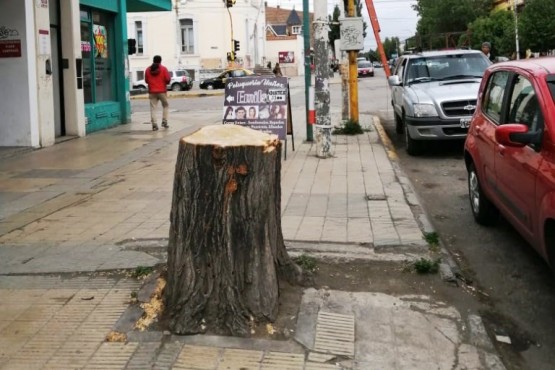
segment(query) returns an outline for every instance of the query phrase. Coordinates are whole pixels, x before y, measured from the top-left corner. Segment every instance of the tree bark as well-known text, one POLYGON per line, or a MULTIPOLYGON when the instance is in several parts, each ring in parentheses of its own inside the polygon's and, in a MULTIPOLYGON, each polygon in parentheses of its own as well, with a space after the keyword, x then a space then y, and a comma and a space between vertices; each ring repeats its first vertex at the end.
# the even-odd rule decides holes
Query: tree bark
POLYGON ((277 137, 237 125, 219 125, 205 127, 180 140, 175 173, 168 254, 167 284, 164 292, 165 314, 171 331, 178 334, 190 334, 208 331, 215 333, 248 336, 253 319, 274 321, 278 311, 279 278, 300 282, 301 271, 288 256, 281 231, 281 143, 277 137))

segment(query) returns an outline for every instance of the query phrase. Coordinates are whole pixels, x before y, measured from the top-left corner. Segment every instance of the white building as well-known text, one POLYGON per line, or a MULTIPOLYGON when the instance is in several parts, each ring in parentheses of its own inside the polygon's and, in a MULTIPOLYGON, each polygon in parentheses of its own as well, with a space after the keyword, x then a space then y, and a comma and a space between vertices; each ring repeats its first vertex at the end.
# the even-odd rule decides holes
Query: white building
POLYGON ((204 70, 225 68, 228 64, 227 55, 232 49, 233 39, 239 41, 240 49, 237 53, 237 64, 252 70, 256 65, 264 63, 265 27, 265 13, 264 0, 237 0, 233 6, 228 9, 223 0, 175 0, 173 12, 157 12, 128 14, 128 37, 136 40, 137 53, 129 57, 130 78, 133 82, 143 78, 144 71, 152 62, 153 55, 161 55, 163 64, 170 69, 188 69, 194 76, 195 80, 199 80, 200 73, 204 70))

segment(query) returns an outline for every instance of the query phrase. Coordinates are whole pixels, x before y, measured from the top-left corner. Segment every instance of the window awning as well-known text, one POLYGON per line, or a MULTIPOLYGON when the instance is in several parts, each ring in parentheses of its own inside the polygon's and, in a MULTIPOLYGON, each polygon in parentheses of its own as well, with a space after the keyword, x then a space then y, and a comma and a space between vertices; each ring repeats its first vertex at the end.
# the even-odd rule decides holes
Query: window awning
POLYGON ((127 0, 126 4, 128 13, 135 12, 163 11, 168 11, 172 10, 172 0, 127 0))

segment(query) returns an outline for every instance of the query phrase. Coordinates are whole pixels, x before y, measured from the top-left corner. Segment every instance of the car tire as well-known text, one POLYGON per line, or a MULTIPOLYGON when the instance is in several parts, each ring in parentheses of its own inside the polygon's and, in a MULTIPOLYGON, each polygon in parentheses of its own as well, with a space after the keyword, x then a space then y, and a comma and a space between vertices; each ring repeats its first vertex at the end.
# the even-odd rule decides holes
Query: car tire
POLYGON ((418 156, 422 151, 422 142, 417 140, 414 140, 410 135, 409 130, 408 132, 408 127, 404 119, 403 118, 403 123, 405 134, 405 145, 407 153, 412 156, 418 156))
POLYGON ((399 114, 394 113, 395 121, 396 134, 402 134, 404 131, 404 127, 402 118, 398 115, 399 114))
POLYGON ((171 85, 171 90, 174 91, 180 91, 182 90, 182 86, 178 83, 173 83, 175 84, 171 85))
POLYGON ((472 162, 468 168, 468 191, 471 210, 475 220, 479 224, 485 226, 490 226, 496 223, 498 216, 498 210, 491 202, 482 191, 479 177, 474 164, 472 162))

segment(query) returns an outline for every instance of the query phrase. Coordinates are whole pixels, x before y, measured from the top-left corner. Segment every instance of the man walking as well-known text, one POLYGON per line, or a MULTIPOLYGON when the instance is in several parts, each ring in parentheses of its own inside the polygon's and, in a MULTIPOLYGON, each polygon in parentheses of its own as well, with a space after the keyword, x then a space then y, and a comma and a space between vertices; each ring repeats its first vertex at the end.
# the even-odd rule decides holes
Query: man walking
POLYGON ((169 128, 167 120, 168 118, 169 106, 167 98, 167 85, 171 79, 170 75, 166 67, 161 64, 162 58, 158 55, 154 56, 152 65, 147 68, 145 72, 145 80, 148 85, 151 117, 152 128, 153 132, 158 130, 156 114, 158 103, 160 101, 163 108, 162 127, 169 128))

